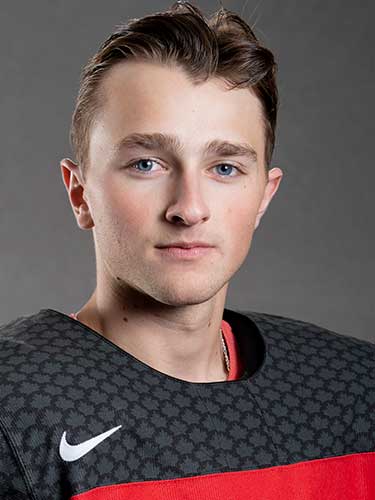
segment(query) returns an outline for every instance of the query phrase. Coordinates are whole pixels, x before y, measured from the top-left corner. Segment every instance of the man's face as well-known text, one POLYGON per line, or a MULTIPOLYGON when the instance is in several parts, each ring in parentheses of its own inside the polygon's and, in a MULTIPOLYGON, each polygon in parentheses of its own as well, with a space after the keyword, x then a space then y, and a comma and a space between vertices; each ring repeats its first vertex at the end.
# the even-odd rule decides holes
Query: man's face
POLYGON ((211 298, 225 286, 240 267, 248 254, 254 231, 277 187, 281 177, 266 190, 267 180, 264 164, 265 139, 260 104, 257 98, 246 89, 228 91, 220 80, 212 80, 198 86, 192 86, 181 69, 140 62, 125 62, 112 67, 102 84, 105 98, 103 107, 90 131, 89 164, 84 194, 92 220, 98 269, 114 289, 123 282, 162 303, 176 306, 201 303, 211 298), (192 259, 178 259, 166 256, 157 246, 169 244, 178 240, 199 240, 215 246, 205 255, 192 259), (143 146, 127 146, 123 139, 133 133, 173 135, 179 141, 181 148, 175 151, 167 150, 155 145, 150 149, 143 146), (204 154, 205 144, 213 140, 249 144, 254 150, 258 159, 215 151, 204 154))

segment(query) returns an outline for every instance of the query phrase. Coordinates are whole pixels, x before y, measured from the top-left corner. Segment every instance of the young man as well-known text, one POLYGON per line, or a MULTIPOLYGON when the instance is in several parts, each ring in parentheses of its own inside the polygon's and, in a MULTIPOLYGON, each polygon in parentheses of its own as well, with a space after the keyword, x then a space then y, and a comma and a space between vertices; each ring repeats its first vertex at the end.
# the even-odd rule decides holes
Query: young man
POLYGON ((192 4, 176 2, 169 11, 142 18, 120 27, 103 45, 85 68, 72 124, 72 141, 77 161, 61 160, 61 171, 78 227, 93 232, 96 256, 97 286, 87 303, 75 315, 47 309, 2 326, 0 338, 0 497, 37 500, 156 499, 330 499, 375 499, 375 428, 374 345, 305 322, 270 314, 234 312, 224 307, 229 282, 246 258, 256 228, 281 183, 282 170, 270 167, 275 135, 277 98, 274 57, 261 45, 241 18, 221 8, 209 21, 192 4))

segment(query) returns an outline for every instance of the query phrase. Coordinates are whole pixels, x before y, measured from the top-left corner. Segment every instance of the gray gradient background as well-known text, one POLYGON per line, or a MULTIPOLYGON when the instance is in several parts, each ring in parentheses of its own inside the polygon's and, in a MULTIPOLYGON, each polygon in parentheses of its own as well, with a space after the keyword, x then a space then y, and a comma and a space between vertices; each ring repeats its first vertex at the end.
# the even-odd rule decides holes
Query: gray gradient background
MULTIPOLYGON (((340 333, 375 342, 374 318, 374 210, 375 176, 373 162, 374 124, 374 2, 329 1, 223 0, 223 6, 242 15, 265 44, 274 51, 279 66, 278 81, 281 101, 274 164, 284 171, 282 183, 255 233, 250 252, 244 264, 231 281, 226 306, 230 308, 272 313, 313 322, 340 333)), ((1 112, 0 225, 0 323, 49 307, 67 313, 79 310, 95 288, 95 257, 91 231, 81 231, 76 224, 61 177, 59 159, 71 155, 68 134, 81 68, 116 24, 133 17, 139 17, 168 7, 173 2, 87 1, 16 1, 3 3, 0 12, 1 62, 0 85, 1 112)), ((219 1, 197 1, 207 16, 219 7, 219 1)))

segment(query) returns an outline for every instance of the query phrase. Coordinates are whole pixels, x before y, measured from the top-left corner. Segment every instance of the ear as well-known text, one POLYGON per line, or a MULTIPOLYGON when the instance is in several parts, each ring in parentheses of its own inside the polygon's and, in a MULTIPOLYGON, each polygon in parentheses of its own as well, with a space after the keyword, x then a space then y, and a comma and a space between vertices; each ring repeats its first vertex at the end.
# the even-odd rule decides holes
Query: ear
POLYGON ((90 229, 95 225, 91 215, 89 206, 85 197, 85 183, 82 177, 78 164, 67 158, 61 160, 60 165, 63 181, 68 193, 69 199, 78 225, 82 230, 90 229))
POLYGON ((282 169, 275 167, 268 172, 268 180, 265 188, 264 195, 257 214, 256 219, 254 230, 257 228, 263 215, 266 211, 273 197, 276 193, 279 187, 283 174, 282 169))

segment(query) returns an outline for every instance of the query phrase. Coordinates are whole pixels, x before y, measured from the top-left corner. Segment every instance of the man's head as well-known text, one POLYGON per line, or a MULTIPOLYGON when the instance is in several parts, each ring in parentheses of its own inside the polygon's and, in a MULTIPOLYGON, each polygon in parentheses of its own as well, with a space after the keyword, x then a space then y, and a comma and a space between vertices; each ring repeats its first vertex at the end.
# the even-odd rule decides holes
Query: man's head
POLYGON ((268 169, 274 144, 274 130, 276 122, 277 95, 274 77, 275 67, 271 52, 259 46, 249 27, 235 15, 221 9, 209 26, 196 7, 175 5, 171 11, 134 21, 129 27, 122 27, 107 40, 85 69, 72 125, 72 140, 78 164, 65 159, 61 163, 64 179, 79 226, 83 229, 93 229, 96 250, 98 279, 116 294, 116 287, 129 287, 162 303, 176 306, 203 303, 224 288, 247 256, 254 231, 280 183, 282 172, 278 168, 268 169), (191 260, 177 260, 169 257, 157 247, 180 241, 201 240, 215 247, 207 255, 191 260))

